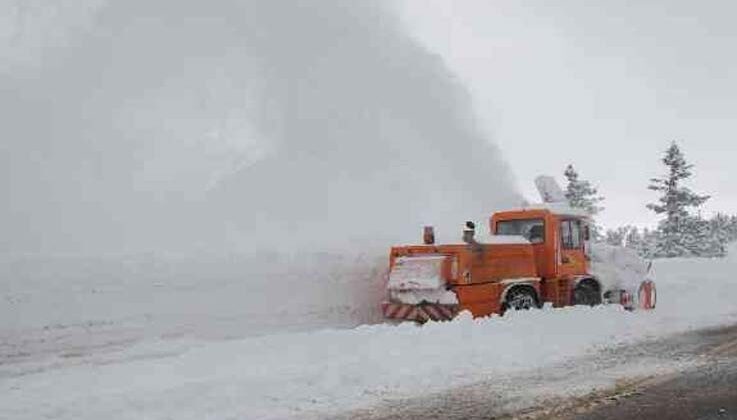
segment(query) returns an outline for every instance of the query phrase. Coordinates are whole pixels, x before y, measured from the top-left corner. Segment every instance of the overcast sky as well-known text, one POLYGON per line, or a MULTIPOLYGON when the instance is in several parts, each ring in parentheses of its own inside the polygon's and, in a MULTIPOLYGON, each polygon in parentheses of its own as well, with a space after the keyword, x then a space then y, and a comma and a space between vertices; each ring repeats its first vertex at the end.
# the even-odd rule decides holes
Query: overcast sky
POLYGON ((715 196, 705 207, 706 213, 721 211, 737 214, 737 46, 736 3, 731 1, 686 1, 664 0, 630 1, 501 1, 467 0, 452 3, 444 0, 410 0, 397 6, 411 31, 428 47, 441 55, 469 88, 484 127, 502 149, 515 172, 520 189, 534 199, 533 177, 543 172, 560 176, 565 164, 574 163, 583 177, 596 182, 607 199, 602 220, 608 227, 625 223, 652 224, 657 219, 643 207, 656 196, 646 189, 648 179, 663 172, 659 159, 671 140, 678 140, 690 161, 696 165, 692 188, 715 196))

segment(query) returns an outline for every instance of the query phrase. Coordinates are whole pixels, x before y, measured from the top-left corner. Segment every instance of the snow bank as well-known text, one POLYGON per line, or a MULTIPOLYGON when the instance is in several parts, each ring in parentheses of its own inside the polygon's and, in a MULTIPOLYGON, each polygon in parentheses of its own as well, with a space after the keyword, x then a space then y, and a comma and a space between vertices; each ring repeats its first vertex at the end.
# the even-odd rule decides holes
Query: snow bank
POLYGON ((569 356, 582 353, 593 342, 609 340, 607 333, 589 337, 579 332, 611 323, 612 318, 631 316, 611 308, 593 310, 568 310, 522 314, 505 319, 472 321, 468 315, 450 324, 432 324, 422 328, 412 325, 363 327, 348 331, 326 330, 318 332, 267 336, 194 348, 175 357, 136 360, 140 354, 156 350, 156 344, 132 349, 125 354, 126 362, 92 368, 86 365, 5 380, 1 388, 6 403, 0 412, 10 418, 34 418, 52 414, 57 418, 101 418, 115 412, 115 418, 175 418, 179 419, 230 418, 273 419, 300 418, 392 398, 431 392, 492 376, 560 361, 569 356))
POLYGON ((475 320, 465 315, 453 322, 416 327, 410 324, 365 326, 350 330, 327 330, 260 336, 208 344, 167 340, 146 342, 113 354, 72 354, 59 357, 57 364, 40 369, 27 367, 21 377, 6 364, 0 390, 4 402, 0 407, 0 417, 29 419, 47 416, 61 419, 110 418, 249 418, 276 419, 317 417, 394 398, 412 396, 546 366, 612 346, 689 330, 737 322, 737 282, 734 278, 737 259, 722 260, 683 260, 657 261, 659 305, 655 312, 626 312, 617 306, 581 307, 512 313, 505 317, 475 320))
POLYGON ((611 290, 627 290, 634 295, 643 280, 648 279, 655 280, 653 274, 648 271, 648 262, 639 257, 636 252, 628 248, 611 246, 601 243, 590 243, 591 267, 591 271, 601 282, 604 287, 604 291, 611 290))
POLYGON ((387 257, 374 257, 361 254, 307 254, 299 256, 273 253, 243 255, 182 257, 158 255, 91 257, 19 257, 0 260, 0 357, 13 354, 21 343, 25 343, 24 352, 30 356, 67 347, 99 347, 115 342, 178 336, 213 339, 231 338, 325 327, 348 327, 380 321, 379 303, 383 297, 383 281, 387 257))

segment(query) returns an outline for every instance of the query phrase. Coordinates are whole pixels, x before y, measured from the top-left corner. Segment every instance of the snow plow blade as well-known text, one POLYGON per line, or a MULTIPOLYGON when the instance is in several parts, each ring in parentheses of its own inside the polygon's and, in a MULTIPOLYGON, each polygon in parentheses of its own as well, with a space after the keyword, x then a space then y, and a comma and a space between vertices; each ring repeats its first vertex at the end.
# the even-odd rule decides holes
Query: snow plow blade
POLYGON ((416 304, 411 304, 388 302, 383 302, 383 314, 386 319, 405 321, 412 321, 422 323, 429 321, 450 321, 459 313, 459 305, 439 304, 430 303, 416 304))

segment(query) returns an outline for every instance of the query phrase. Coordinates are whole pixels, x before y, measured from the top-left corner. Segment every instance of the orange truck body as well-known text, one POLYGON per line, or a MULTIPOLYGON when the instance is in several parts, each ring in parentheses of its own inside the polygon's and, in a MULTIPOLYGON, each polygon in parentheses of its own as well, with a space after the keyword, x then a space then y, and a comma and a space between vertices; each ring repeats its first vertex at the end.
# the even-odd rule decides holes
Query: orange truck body
POLYGON ((390 253, 390 278, 399 263, 415 257, 432 257, 442 261, 439 275, 444 281, 446 291, 455 295, 455 301, 443 303, 423 301, 407 303, 394 298, 391 293, 383 304, 384 318, 422 322, 430 320, 449 320, 461 311, 467 310, 475 317, 502 314, 508 305, 508 298, 513 291, 523 291, 529 296, 534 296, 536 307, 549 301, 555 308, 578 303, 574 291, 584 282, 601 297, 601 286, 596 277, 590 273, 586 245, 588 234, 587 218, 579 214, 567 214, 544 208, 498 212, 490 218, 488 228, 493 236, 503 232, 507 228, 532 223, 537 224, 537 235, 533 240, 504 243, 505 241, 475 242, 441 245, 434 244, 398 246, 392 247, 390 253))

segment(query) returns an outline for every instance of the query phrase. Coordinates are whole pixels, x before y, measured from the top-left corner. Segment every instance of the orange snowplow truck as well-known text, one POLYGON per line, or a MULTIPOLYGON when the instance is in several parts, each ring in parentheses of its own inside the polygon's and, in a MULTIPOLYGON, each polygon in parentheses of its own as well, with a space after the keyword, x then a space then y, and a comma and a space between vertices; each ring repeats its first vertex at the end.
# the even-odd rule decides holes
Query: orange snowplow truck
POLYGON ((602 303, 602 283, 590 273, 587 246, 589 230, 587 217, 572 210, 557 211, 550 208, 535 208, 495 213, 490 219, 490 235, 477 235, 474 224, 467 221, 462 240, 455 244, 435 245, 433 227, 425 227, 424 244, 391 247, 387 300, 383 304, 384 318, 422 322, 430 320, 450 320, 463 310, 468 310, 476 317, 503 313, 508 309, 526 309, 540 307, 547 301, 555 307, 579 304, 592 305, 602 303))

